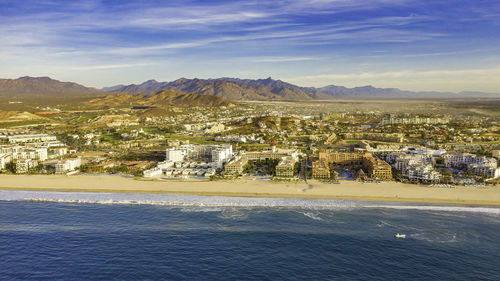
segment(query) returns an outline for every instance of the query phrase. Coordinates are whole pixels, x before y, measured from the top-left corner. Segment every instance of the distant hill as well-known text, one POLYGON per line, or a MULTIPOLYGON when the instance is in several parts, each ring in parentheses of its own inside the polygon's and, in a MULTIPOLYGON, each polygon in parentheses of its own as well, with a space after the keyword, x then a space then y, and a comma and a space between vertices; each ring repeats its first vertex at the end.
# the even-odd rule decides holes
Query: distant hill
POLYGON ((89 88, 73 82, 63 82, 46 77, 29 77, 28 76, 15 79, 0 79, 0 96, 16 97, 47 96, 91 95, 104 93, 103 91, 93 88, 89 88))
POLYGON ((279 80, 275 80, 270 78, 264 79, 259 79, 255 80, 249 79, 228 78, 210 79, 191 79, 183 78, 170 82, 159 82, 154 80, 150 80, 138 85, 133 84, 124 86, 116 86, 102 89, 112 93, 119 93, 140 94, 149 95, 166 89, 189 93, 194 93, 215 96, 235 101, 254 100, 310 100, 333 99, 416 99, 439 98, 500 98, 500 94, 495 94, 479 92, 463 92, 459 93, 441 92, 418 92, 406 91, 395 88, 376 88, 372 86, 367 86, 351 88, 347 88, 342 86, 331 85, 319 88, 309 87, 301 87, 279 80))
POLYGON ((4 111, 0 110, 0 122, 14 122, 31 121, 38 120, 36 121, 44 120, 48 120, 50 119, 40 116, 24 111, 4 111))
POLYGON ((109 94, 103 97, 96 98, 86 102, 84 105, 95 108, 108 108, 131 107, 144 107, 165 108, 169 108, 173 106, 178 107, 218 107, 222 106, 231 107, 235 106, 235 104, 224 99, 212 96, 177 92, 169 90, 165 90, 151 95, 144 95, 140 94, 136 95, 122 93, 114 94, 109 94))

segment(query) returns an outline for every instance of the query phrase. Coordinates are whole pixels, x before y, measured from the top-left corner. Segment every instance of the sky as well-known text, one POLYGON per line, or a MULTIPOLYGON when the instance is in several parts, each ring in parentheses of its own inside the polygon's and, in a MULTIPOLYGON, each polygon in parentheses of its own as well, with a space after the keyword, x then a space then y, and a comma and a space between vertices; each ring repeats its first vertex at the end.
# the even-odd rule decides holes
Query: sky
POLYGON ((231 77, 256 79, 270 77, 299 85, 320 87, 333 84, 351 87, 369 85, 419 91, 480 91, 500 93, 500 0, 277 0, 267 1, 209 0, 129 1, 71 0, 0 0, 0 78, 17 78, 23 76, 46 76, 63 81, 71 81, 98 88, 120 84, 140 83, 147 80, 170 81, 180 78, 208 78, 231 77))

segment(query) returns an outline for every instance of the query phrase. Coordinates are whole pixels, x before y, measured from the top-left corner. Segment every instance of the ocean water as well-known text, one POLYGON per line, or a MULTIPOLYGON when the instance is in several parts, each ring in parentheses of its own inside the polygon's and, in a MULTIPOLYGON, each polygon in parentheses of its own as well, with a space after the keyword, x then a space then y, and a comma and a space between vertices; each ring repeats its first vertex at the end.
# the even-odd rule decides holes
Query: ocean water
POLYGON ((442 206, 433 205, 340 200, 208 197, 176 195, 0 191, 0 280, 500 280, 500 209, 493 207, 442 206), (394 239, 395 232, 407 234, 407 239, 394 239))

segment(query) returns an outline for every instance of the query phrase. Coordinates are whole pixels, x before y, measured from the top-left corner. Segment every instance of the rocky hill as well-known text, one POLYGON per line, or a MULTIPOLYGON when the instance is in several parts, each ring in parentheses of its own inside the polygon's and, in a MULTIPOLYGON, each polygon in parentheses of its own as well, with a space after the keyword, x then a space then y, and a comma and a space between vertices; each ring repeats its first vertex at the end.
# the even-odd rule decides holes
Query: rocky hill
POLYGON ((93 99, 85 103, 85 105, 94 108, 109 108, 132 107, 151 107, 158 108, 181 107, 219 107, 223 106, 230 107, 236 106, 235 104, 224 99, 217 97, 206 95, 183 93, 169 90, 165 90, 155 94, 149 95, 141 95, 143 94, 134 95, 122 93, 105 95, 106 96, 93 99))
POLYGON ((30 77, 27 76, 16 79, 0 79, 0 96, 8 96, 10 97, 15 96, 20 97, 29 96, 61 96, 80 95, 78 96, 86 95, 103 94, 103 91, 93 88, 89 88, 73 82, 63 82, 46 77, 30 77))
POLYGON ((29 112, 23 111, 4 111, 0 110, 0 121, 1 123, 6 122, 6 123, 11 122, 21 122, 25 121, 44 120, 48 120, 50 119, 37 115, 33 114, 29 112))

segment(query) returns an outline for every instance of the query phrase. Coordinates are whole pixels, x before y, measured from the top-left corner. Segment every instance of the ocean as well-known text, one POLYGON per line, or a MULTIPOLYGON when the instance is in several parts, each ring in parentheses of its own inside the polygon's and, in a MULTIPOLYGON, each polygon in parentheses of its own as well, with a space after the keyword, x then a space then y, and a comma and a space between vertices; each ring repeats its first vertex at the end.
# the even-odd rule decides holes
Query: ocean
POLYGON ((500 280, 500 208, 490 207, 444 206, 420 203, 419 204, 319 199, 206 197, 201 196, 99 193, 10 191, 0 191, 0 280, 500 280), (406 233, 406 239, 395 239, 394 233, 406 233))

